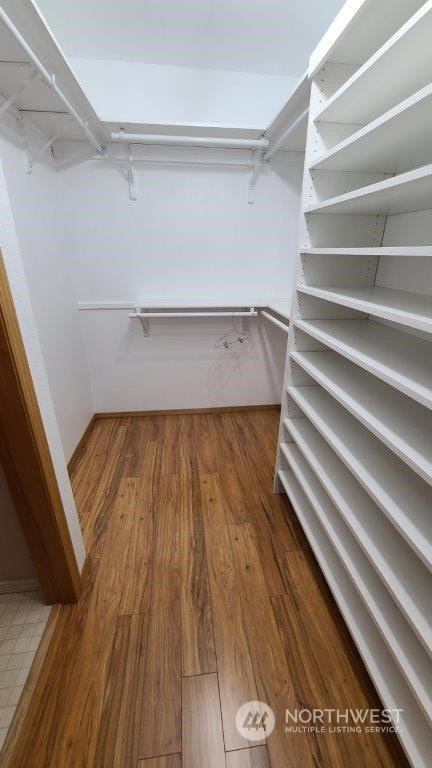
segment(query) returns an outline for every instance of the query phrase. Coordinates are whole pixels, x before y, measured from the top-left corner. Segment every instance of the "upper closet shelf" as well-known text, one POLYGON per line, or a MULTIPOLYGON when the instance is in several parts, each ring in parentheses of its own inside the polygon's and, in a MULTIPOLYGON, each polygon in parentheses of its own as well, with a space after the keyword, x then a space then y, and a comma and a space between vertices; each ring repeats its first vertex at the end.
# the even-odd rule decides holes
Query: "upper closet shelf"
POLYGON ((352 247, 344 248, 340 247, 332 248, 304 248, 299 252, 306 255, 339 255, 356 256, 360 255, 371 256, 415 257, 432 257, 432 246, 397 246, 395 247, 352 247))
POLYGON ((430 82, 432 58, 432 48, 430 44, 432 33, 432 0, 428 0, 410 19, 337 90, 315 117, 315 120, 363 125, 369 122, 430 82))
POLYGON ((108 133, 116 133, 122 130, 127 134, 132 133, 166 136, 176 136, 221 138, 228 137, 242 139, 260 139, 265 131, 265 125, 249 125, 205 123, 201 123, 197 122, 193 123, 181 122, 171 123, 167 122, 163 123, 141 123, 115 122, 105 121, 104 124, 108 133))
POLYGON ((188 298, 170 298, 148 299, 142 298, 135 301, 125 301, 79 302, 76 308, 80 311, 135 310, 132 317, 145 317, 148 309, 150 317, 157 310, 162 312, 164 317, 174 316, 179 311, 185 311, 185 316, 194 317, 197 311, 216 310, 221 314, 220 310, 224 310, 224 314, 233 314, 235 310, 246 310, 252 311, 261 310, 269 309, 288 320, 290 316, 291 300, 287 298, 265 299, 258 297, 246 300, 235 298, 231 300, 227 297, 221 298, 205 298, 200 299, 188 298), (226 312, 231 309, 233 312, 226 312))
POLYGON ((336 62, 360 66, 398 30, 412 14, 420 8, 425 0, 351 0, 351 2, 346 2, 315 50, 311 55, 309 69, 309 76, 313 77, 326 61, 336 62))
POLYGON ((269 142, 269 147, 265 155, 268 160, 277 150, 288 151, 305 151, 309 106, 310 83, 306 72, 295 86, 282 109, 274 118, 269 125, 264 135, 269 142))
MULTIPOLYGON (((1 92, 8 99, 16 93, 16 108, 47 137, 60 133, 64 138, 75 139, 88 139, 98 151, 102 151, 101 143, 105 137, 102 125, 69 66, 65 56, 33 3, 7 3, 7 14, 4 8, 0 6, 0 78, 1 92), (30 71, 36 72, 36 77, 29 85, 19 92, 19 83, 25 84, 30 71)), ((15 105, 14 97, 11 106, 15 105)))
POLYGON ((288 320, 290 319, 291 299, 285 298, 279 298, 270 300, 267 308, 278 314, 288 320))
POLYGON ((385 215, 392 215, 428 209, 432 208, 432 163, 425 166, 373 184, 320 202, 306 208, 304 213, 362 214, 385 215))
POLYGON ((420 165, 432 159, 432 133, 430 129, 430 118, 432 110, 432 83, 425 87, 343 141, 311 163, 310 167, 315 169, 339 171, 367 171, 396 172, 420 165))
POLYGON ((432 333, 432 301, 430 296, 415 293, 384 288, 378 286, 368 287, 347 286, 343 287, 318 287, 299 285, 297 291, 363 312, 413 328, 432 333))

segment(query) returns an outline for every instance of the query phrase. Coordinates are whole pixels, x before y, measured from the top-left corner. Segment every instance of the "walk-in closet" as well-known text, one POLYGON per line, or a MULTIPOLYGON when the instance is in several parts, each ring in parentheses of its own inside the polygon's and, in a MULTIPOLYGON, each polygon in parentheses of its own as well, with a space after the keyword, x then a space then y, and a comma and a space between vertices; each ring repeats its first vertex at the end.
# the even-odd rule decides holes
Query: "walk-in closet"
POLYGON ((0 0, 0 767, 9 768, 431 768, 432 747, 432 0, 124 0, 0 0))

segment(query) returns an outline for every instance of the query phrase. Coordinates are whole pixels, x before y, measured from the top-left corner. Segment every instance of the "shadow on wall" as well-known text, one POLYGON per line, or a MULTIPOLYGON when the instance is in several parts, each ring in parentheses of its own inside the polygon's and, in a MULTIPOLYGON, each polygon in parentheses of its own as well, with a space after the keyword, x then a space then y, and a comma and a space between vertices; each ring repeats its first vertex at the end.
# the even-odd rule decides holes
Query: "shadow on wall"
POLYGON ((2 467, 0 465, 0 592, 6 592, 10 583, 12 592, 17 588, 16 582, 36 581, 36 576, 32 561, 29 553, 6 481, 2 467))

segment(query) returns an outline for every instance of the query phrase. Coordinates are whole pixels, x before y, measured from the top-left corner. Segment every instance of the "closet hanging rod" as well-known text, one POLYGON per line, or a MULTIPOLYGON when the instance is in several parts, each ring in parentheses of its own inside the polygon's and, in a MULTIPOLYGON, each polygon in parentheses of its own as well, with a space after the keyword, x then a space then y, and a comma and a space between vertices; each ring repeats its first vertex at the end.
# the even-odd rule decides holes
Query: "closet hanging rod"
POLYGON ((245 149, 260 149, 265 152, 269 145, 268 139, 252 139, 205 137, 195 136, 144 134, 119 132, 111 132, 111 141, 118 142, 173 146, 186 146, 195 147, 245 149))
POLYGON ((267 320, 274 324, 286 333, 290 332, 289 331, 289 325, 282 322, 276 318, 272 315, 265 311, 261 311, 260 314, 263 317, 267 320))
MULTIPOLYGON (((230 166, 244 168, 242 167, 251 168, 251 160, 247 157, 236 159, 223 157, 209 158, 203 159, 195 157, 144 157, 137 157, 133 156, 133 165, 186 165, 209 166, 230 166)), ((110 163, 125 164, 125 157, 113 157, 105 154, 103 155, 92 155, 88 159, 110 163)), ((72 157, 62 158, 63 162, 73 162, 75 158, 72 157)))
POLYGON ((134 319, 167 318, 208 317, 256 317, 258 313, 253 306, 249 311, 208 311, 198 312, 194 311, 190 312, 151 312, 134 312, 129 314, 129 318, 134 319))
POLYGON ((82 119, 57 85, 55 79, 55 75, 49 73, 35 54, 19 31, 0 5, 0 19, 6 26, 31 60, 34 66, 39 72, 42 77, 49 85, 63 103, 66 109, 74 120, 85 133, 87 137, 100 154, 103 152, 103 147, 97 140, 89 128, 86 122, 82 119))

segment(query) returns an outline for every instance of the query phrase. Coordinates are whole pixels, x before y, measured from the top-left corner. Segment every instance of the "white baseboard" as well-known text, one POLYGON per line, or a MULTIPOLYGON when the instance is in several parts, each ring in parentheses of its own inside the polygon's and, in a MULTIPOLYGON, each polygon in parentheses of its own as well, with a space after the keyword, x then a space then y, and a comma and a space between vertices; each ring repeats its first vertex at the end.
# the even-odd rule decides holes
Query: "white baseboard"
POLYGON ((39 590, 40 586, 37 579, 27 579, 29 580, 5 581, 0 581, 0 594, 16 593, 39 590))

